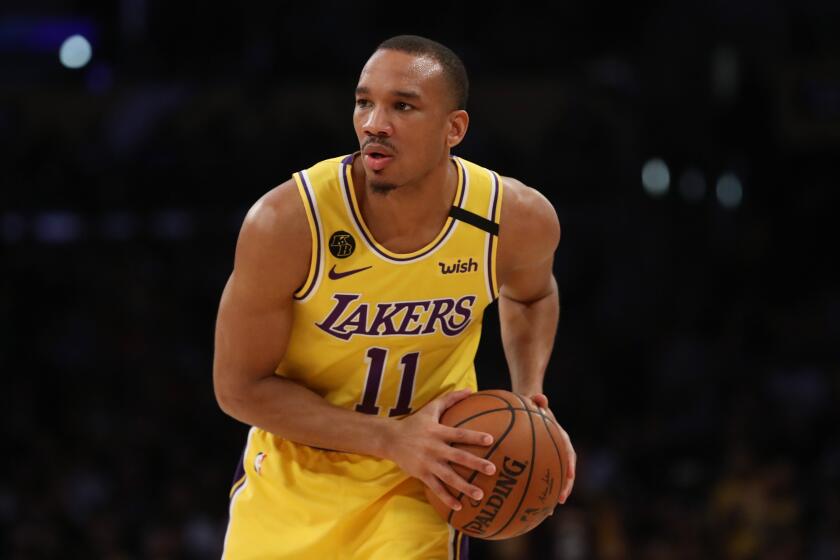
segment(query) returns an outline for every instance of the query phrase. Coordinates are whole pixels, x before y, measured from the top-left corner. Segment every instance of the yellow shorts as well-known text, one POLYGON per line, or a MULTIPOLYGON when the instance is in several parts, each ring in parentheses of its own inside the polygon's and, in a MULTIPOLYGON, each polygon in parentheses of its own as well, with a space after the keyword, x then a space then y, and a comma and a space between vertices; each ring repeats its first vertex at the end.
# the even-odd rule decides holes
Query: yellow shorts
POLYGON ((223 558, 227 560, 265 559, 364 560, 461 560, 466 558, 467 538, 444 522, 425 499, 422 483, 407 475, 392 462, 362 455, 322 450, 293 443, 253 427, 249 432, 240 470, 231 491, 230 519, 225 539, 223 558))

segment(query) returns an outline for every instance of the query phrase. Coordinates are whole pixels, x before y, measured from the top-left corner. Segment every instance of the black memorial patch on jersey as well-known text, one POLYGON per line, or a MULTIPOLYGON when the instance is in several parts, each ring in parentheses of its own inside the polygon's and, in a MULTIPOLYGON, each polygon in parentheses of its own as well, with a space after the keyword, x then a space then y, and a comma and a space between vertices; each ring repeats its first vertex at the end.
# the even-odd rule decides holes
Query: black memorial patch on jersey
POLYGON ((499 233, 499 224, 472 212, 466 210, 457 206, 452 206, 450 209, 449 216, 460 221, 462 221, 487 232, 497 237, 499 233))
POLYGON ((329 249, 332 255, 340 259, 349 257, 355 251, 356 244, 355 240, 351 234, 345 231, 338 230, 332 234, 329 241, 329 249))

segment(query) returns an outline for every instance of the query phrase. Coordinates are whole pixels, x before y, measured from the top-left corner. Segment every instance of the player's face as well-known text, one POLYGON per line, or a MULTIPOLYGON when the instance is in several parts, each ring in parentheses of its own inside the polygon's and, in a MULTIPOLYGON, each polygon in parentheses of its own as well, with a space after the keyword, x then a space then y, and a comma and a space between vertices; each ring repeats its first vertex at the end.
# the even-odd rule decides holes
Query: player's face
POLYGON ((363 165, 368 183, 376 189, 385 191, 422 178, 448 157, 449 148, 459 143, 464 131, 454 130, 465 120, 465 111, 453 111, 453 101, 440 64, 429 58, 391 50, 381 50, 374 53, 363 69, 357 86, 354 116, 354 127, 360 143, 363 165), (454 117, 459 112, 464 116, 454 117))

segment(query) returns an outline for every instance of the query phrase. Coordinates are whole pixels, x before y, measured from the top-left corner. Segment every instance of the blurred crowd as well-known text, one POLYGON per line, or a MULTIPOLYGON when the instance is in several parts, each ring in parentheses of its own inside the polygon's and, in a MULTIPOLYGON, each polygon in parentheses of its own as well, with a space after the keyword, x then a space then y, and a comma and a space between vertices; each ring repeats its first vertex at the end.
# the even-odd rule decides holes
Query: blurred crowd
MULTIPOLYGON (((554 267, 561 293, 561 322, 545 385, 552 409, 571 435, 579 455, 578 478, 571 499, 534 532, 517 539, 496 543, 471 541, 474 558, 828 560, 840 558, 840 286, 835 266, 836 151, 840 127, 839 80, 820 65, 838 52, 824 26, 840 13, 827 3, 811 2, 788 13, 764 7, 760 17, 726 11, 724 41, 682 46, 678 31, 695 30, 676 6, 645 18, 649 38, 640 46, 582 50, 557 63, 544 32, 535 40, 543 58, 520 61, 516 49, 482 59, 480 38, 460 37, 451 29, 434 36, 462 48, 473 75, 470 134, 457 154, 537 187, 555 204, 564 231, 554 267), (642 165, 654 156, 671 166, 667 193, 646 193, 640 180, 642 165), (744 195, 735 208, 720 205, 715 183, 723 172, 737 173, 744 195), (701 184, 688 198, 680 183, 691 169, 701 184)), ((154 49, 143 61, 144 79, 124 80, 118 64, 48 82, 7 83, 0 92, 0 264, 0 369, 4 373, 0 421, 5 451, 0 467, 0 558, 218 558, 227 520, 227 492, 248 428, 223 415, 214 401, 211 379, 215 310, 231 264, 238 227, 250 204, 297 169, 356 149, 350 118, 355 74, 371 45, 315 46, 315 54, 344 68, 334 75, 305 72, 306 61, 289 55, 263 31, 245 45, 242 70, 225 57, 220 80, 185 79, 173 66, 149 78, 154 49)), ((495 309, 490 308, 477 361, 480 388, 507 388, 495 309)), ((169 63, 201 58, 190 49, 169 63)))

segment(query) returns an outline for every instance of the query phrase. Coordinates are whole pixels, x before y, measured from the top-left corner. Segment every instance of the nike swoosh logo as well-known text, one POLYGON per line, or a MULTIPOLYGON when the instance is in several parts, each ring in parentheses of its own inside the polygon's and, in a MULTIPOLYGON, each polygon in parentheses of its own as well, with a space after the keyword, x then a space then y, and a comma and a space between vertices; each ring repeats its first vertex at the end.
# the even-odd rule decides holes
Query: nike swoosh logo
POLYGON ((328 276, 331 280, 335 280, 340 279, 365 270, 372 268, 373 265, 362 268, 340 272, 335 272, 335 264, 328 272, 328 276))

